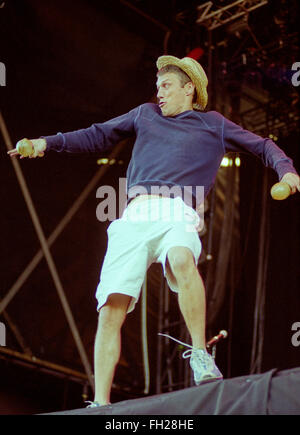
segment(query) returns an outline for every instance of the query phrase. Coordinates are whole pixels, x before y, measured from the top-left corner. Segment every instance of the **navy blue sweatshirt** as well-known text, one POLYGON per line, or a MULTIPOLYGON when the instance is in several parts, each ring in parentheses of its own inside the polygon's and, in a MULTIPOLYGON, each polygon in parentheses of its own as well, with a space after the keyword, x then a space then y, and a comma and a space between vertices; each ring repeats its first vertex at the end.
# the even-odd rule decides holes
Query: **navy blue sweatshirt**
POLYGON ((197 207, 200 199, 196 198, 197 186, 204 186, 204 196, 206 196, 214 183, 218 169, 225 153, 230 152, 249 152, 260 158, 265 166, 273 168, 277 172, 279 181, 285 173, 290 172, 297 173, 290 158, 269 138, 265 139, 240 127, 215 111, 203 112, 189 110, 172 117, 164 117, 158 105, 150 102, 137 107, 125 114, 103 123, 97 123, 85 129, 45 137, 47 144, 46 151, 53 150, 59 152, 65 151, 75 153, 87 152, 94 153, 108 150, 120 141, 135 134, 136 138, 127 172, 127 192, 129 198, 134 197, 139 190, 139 186, 146 188, 148 193, 155 193, 150 189, 154 186, 184 187, 189 186, 194 197, 193 206, 197 207))

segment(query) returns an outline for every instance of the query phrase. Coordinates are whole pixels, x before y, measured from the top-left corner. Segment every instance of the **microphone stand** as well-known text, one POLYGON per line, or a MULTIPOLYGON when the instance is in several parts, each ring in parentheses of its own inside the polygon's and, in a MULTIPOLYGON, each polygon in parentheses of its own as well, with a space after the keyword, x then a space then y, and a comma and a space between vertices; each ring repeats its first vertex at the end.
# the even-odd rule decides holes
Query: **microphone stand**
POLYGON ((228 334, 227 331, 223 330, 221 331, 220 331, 218 335, 212 338, 207 342, 206 347, 207 349, 211 349, 211 354, 214 360, 216 359, 216 352, 217 344, 218 344, 220 340, 227 338, 228 334))

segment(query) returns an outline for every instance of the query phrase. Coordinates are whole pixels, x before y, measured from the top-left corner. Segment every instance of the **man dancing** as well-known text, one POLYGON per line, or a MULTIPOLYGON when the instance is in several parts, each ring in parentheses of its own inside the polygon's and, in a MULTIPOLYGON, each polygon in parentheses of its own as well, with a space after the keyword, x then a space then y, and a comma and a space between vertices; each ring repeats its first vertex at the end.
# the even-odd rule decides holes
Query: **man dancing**
MULTIPOLYGON (((30 157, 41 157, 51 150, 59 152, 99 152, 109 149, 121 140, 132 135, 136 138, 127 172, 127 206, 122 216, 111 223, 108 228, 108 245, 96 293, 99 315, 94 354, 95 386, 95 397, 90 406, 100 406, 110 403, 110 393, 116 366, 119 360, 121 348, 121 328, 127 313, 133 310, 138 298, 147 269, 154 262, 161 263, 170 288, 178 293, 178 302, 191 338, 191 346, 184 356, 189 357, 196 385, 206 379, 221 379, 222 375, 211 356, 206 350, 205 323, 206 305, 204 284, 197 267, 201 249, 201 242, 198 235, 199 217, 196 211, 203 200, 197 187, 204 187, 204 198, 211 189, 224 154, 230 151, 253 153, 261 159, 265 166, 271 167, 277 172, 279 180, 287 182, 292 192, 300 191, 300 179, 290 158, 270 139, 264 139, 236 125, 215 111, 204 112, 207 102, 207 77, 201 65, 190 57, 179 59, 173 56, 162 56, 157 59, 157 92, 158 104, 146 103, 117 118, 77 131, 31 140, 32 153, 30 157), (166 187, 176 193, 173 197, 153 193, 153 188, 166 187), (181 195, 188 185, 189 195, 181 195)), ((20 154, 18 147, 8 153, 12 156, 20 154)))

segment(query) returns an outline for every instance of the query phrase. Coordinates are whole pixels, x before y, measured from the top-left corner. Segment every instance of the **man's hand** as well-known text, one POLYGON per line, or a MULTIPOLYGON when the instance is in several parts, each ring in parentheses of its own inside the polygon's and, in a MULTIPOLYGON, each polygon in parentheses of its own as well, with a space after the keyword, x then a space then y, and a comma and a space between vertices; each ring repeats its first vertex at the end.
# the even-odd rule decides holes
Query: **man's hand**
POLYGON ((290 186, 292 195, 293 194, 295 194, 297 190, 300 192, 300 178, 298 174, 288 172, 281 178, 280 182, 285 182, 290 186))
MULTIPOLYGON (((44 151, 46 150, 47 144, 45 139, 34 139, 29 141, 32 147, 32 154, 28 157, 30 158, 43 157, 44 155, 44 151)), ((7 152, 12 157, 20 155, 20 158, 25 158, 25 156, 21 154, 18 149, 18 144, 22 141, 20 141, 16 144, 16 148, 7 152)))

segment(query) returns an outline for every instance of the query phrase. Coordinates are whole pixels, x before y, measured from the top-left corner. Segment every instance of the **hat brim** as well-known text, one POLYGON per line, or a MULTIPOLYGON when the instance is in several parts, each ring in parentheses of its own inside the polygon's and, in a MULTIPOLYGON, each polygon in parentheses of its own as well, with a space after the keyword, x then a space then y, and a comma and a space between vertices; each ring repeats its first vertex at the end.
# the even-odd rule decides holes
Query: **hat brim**
POLYGON ((196 109, 201 110, 205 109, 208 100, 207 89, 208 80, 204 70, 200 64, 195 60, 191 58, 187 57, 180 59, 174 56, 167 55, 158 57, 156 64, 158 69, 159 70, 168 65, 172 65, 176 66, 185 72, 189 77, 195 86, 197 95, 197 99, 193 106, 196 109))

